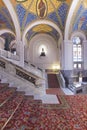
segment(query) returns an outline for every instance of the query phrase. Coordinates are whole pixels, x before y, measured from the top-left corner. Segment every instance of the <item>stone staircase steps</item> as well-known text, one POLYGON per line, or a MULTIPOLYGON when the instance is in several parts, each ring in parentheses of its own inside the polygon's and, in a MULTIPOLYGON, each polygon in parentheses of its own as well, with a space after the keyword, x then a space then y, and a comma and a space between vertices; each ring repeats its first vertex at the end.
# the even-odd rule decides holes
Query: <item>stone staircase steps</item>
MULTIPOLYGON (((9 87, 9 84, 6 83, 0 83, 0 97, 2 97, 0 98, 0 130, 10 130, 11 127, 13 128, 11 130, 14 128, 16 128, 15 130, 17 130, 17 127, 19 127, 19 125, 21 123, 22 123, 21 120, 23 120, 23 117, 25 119, 26 118, 26 120, 24 120, 24 123, 28 123, 28 119, 31 112, 33 112, 33 109, 38 106, 39 107, 39 105, 41 105, 42 104, 42 101, 41 100, 36 100, 34 99, 34 96, 31 95, 27 95, 26 97, 25 92, 23 92, 21 91, 21 92, 20 91, 17 91, 17 88, 14 87, 9 87), (9 127, 10 124, 12 125, 9 127), (16 124, 18 122, 19 124, 16 124), (15 124, 17 127, 15 127, 15 124), (34 108, 33 107, 34 107, 34 108), (13 124, 13 125, 12 124, 13 124), (18 125, 18 126, 17 126, 18 125)), ((20 128, 18 128, 19 130, 20 128)))
MULTIPOLYGON (((29 129, 25 127, 28 126, 29 122, 29 119, 31 118, 31 114, 33 116, 33 113, 36 108, 36 112, 34 114, 37 114, 35 115, 39 114, 39 108, 41 105, 41 101, 37 100, 39 101, 37 101, 33 99, 31 99, 33 98, 29 96, 25 96, 19 107, 13 116, 4 129, 5 130, 11 130, 9 129, 13 130, 11 129, 15 130, 19 130, 24 129, 28 130, 29 129), (23 124, 25 125, 22 125, 23 124)), ((33 130, 32 127, 31 130, 33 130)))
POLYGON ((7 88, 3 90, 0 94, 0 106, 1 106, 13 95, 16 90, 16 88, 13 88, 9 89, 11 88, 7 88))
POLYGON ((59 88, 60 87, 56 74, 49 74, 47 75, 48 79, 48 88, 59 88))

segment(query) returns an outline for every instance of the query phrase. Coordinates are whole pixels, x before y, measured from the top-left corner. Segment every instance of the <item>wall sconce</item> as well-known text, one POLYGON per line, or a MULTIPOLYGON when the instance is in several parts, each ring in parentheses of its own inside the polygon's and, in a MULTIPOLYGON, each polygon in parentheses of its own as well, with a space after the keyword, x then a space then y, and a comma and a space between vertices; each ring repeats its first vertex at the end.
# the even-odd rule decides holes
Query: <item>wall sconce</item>
POLYGON ((42 57, 46 56, 44 49, 43 47, 40 55, 42 57))

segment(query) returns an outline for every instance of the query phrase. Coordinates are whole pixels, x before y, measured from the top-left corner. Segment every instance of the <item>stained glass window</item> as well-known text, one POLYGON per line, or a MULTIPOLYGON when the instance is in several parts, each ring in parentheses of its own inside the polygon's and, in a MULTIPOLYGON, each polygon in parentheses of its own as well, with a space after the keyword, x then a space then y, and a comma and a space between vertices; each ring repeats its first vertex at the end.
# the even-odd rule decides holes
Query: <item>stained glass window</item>
POLYGON ((78 37, 74 37, 73 40, 73 65, 74 69, 81 69, 82 67, 82 60, 83 62, 82 55, 82 48, 81 39, 78 37))

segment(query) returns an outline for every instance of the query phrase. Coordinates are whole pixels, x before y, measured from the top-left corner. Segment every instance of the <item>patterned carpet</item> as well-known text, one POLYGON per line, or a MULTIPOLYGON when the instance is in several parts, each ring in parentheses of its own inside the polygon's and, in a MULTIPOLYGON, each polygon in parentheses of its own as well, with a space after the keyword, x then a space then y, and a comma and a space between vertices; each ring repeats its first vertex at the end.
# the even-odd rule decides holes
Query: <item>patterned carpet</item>
MULTIPOLYGON (((41 104, 43 103, 39 100, 34 100, 33 96, 25 96, 24 93, 20 92, 16 92, 16 89, 5 88, 0 86, 0 94, 1 94, 3 90, 3 97, 5 97, 3 102, 4 102, 0 107, 0 130, 87 130, 87 95, 74 95, 70 96, 64 95, 57 95, 58 98, 60 102, 60 104, 54 105, 56 104, 50 105, 52 104, 41 104), (8 97, 4 96, 7 95, 8 95, 8 97), (12 91, 9 91, 10 90, 12 91)), ((1 98, 1 102, 2 104, 2 100, 1 98)))

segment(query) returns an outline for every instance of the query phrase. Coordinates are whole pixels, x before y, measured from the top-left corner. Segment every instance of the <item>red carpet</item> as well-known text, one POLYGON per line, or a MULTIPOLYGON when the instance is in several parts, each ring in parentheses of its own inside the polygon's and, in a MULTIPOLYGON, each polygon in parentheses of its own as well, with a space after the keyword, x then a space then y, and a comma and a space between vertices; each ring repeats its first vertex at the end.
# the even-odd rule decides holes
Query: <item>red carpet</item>
POLYGON ((48 79, 48 87, 51 88, 59 88, 60 87, 58 81, 56 74, 49 74, 47 75, 48 79))
MULTIPOLYGON (((55 104, 51 105, 47 104, 41 104, 43 103, 39 100, 34 100, 32 96, 24 96, 24 93, 16 92, 16 89, 13 94, 8 96, 7 98, 8 100, 5 99, 6 102, 1 106, 0 107, 0 129, 3 130, 87 130, 87 95, 82 95, 68 96, 60 94, 58 97, 60 104, 55 104)), ((3 89, 3 94, 7 94, 5 92, 5 90, 7 91, 8 89, 4 89, 4 86, 3 89)), ((12 88, 11 91, 13 91, 12 88)), ((9 92, 10 91, 6 92, 9 93, 9 92)), ((0 90, 2 90, 1 88, 0 90)), ((4 96, 5 98, 5 95, 4 96)))
POLYGON ((57 95, 65 95, 63 91, 62 92, 61 88, 49 88, 47 89, 46 90, 46 94, 50 94, 57 95))

